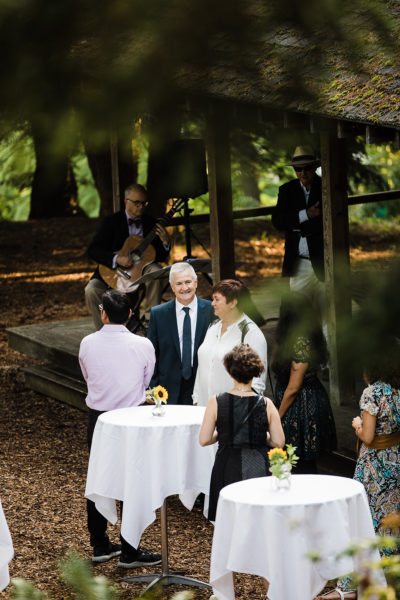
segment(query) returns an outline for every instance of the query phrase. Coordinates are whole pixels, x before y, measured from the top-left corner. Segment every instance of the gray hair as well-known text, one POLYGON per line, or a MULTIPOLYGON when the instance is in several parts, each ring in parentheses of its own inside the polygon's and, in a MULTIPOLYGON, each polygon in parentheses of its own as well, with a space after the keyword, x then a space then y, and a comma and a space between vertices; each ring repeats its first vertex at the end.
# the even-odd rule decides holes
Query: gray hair
POLYGON ((128 198, 127 197, 132 190, 140 192, 146 196, 147 196, 147 193, 145 187, 142 185, 137 183, 133 183, 126 187, 124 193, 124 198, 128 198))
POLYGON ((170 284, 172 284, 174 275, 183 272, 183 271, 187 271, 191 272, 192 278, 197 281, 197 275, 195 271, 191 265, 189 263, 185 262, 180 262, 178 263, 174 263, 171 267, 169 274, 169 280, 170 284))

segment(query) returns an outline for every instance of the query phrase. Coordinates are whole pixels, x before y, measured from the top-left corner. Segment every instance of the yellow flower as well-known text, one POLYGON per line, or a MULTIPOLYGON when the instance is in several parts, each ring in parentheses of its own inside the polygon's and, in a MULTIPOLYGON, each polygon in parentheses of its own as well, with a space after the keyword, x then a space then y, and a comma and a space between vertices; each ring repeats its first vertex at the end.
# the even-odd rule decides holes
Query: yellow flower
POLYGON ((168 398, 168 392, 163 386, 159 385, 153 389, 152 392, 155 398, 156 399, 157 399, 161 402, 166 403, 168 398))
POLYGON ((287 453, 281 448, 276 447, 276 448, 271 449, 268 453, 268 457, 270 460, 275 456, 276 458, 280 457, 284 459, 285 460, 287 460, 287 453))

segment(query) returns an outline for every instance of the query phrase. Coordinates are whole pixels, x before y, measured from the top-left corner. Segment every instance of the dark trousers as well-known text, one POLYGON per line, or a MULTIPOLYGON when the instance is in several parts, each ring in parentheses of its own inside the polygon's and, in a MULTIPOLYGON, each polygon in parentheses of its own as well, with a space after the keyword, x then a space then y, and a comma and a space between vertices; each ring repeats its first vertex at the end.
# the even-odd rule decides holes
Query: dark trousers
MULTIPOLYGON (((90 536, 90 544, 92 547, 106 545, 109 540, 107 533, 106 534, 108 521, 96 508, 95 503, 87 498, 87 523, 90 536)), ((89 451, 90 453, 94 430, 98 417, 105 411, 98 411, 89 408, 87 432, 87 440, 89 451)), ((120 535, 120 539, 123 553, 133 553, 137 551, 120 535)), ((120 514, 122 520, 123 503, 120 501, 120 514)))
POLYGON ((178 400, 177 404, 184 405, 192 405, 193 403, 192 397, 195 379, 193 375, 187 380, 181 378, 181 382, 178 400))

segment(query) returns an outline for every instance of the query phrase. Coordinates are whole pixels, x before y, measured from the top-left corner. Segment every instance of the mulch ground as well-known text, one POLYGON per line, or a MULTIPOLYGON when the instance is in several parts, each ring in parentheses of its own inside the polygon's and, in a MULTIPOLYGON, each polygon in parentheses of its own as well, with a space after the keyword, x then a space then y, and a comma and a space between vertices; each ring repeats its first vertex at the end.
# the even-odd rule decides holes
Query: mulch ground
MULTIPOLYGON (((58 562, 70 549, 89 559, 91 551, 88 540, 84 494, 87 464, 86 435, 86 414, 26 389, 21 368, 36 361, 7 347, 6 327, 83 317, 88 315, 83 298, 83 287, 89 278, 94 266, 86 256, 86 247, 98 223, 81 217, 38 222, 0 223, 0 350, 3 358, 0 369, 0 497, 13 540, 15 556, 10 566, 11 577, 24 577, 34 582, 38 588, 57 600, 70 597, 70 591, 59 581, 58 562)), ((188 512, 174 496, 169 503, 169 536, 170 568, 208 582, 212 527, 199 511, 188 512)), ((269 221, 242 221, 235 224, 236 259, 247 263, 238 270, 238 275, 250 285, 279 276, 283 250, 282 238, 272 229, 269 221)), ((352 268, 362 270, 367 265, 379 268, 387 268, 400 249, 398 230, 377 235, 375 230, 364 227, 352 230, 352 268)), ((139 570, 125 571, 116 567, 117 560, 94 567, 95 574, 105 575, 117 583, 121 598, 132 598, 143 590, 143 584, 125 584, 118 580, 139 570)), ((237 578, 237 598, 262 598, 263 590, 260 579, 240 574, 237 578)), ((160 527, 157 519, 144 533, 141 545, 154 551, 160 551, 160 527)), ((173 251, 175 260, 181 259, 185 253, 181 232, 173 251)), ((196 226, 195 234, 205 242, 209 239, 207 226, 196 226)), ((210 592, 195 589, 195 597, 200 600, 209 599, 210 592)), ((165 589, 164 598, 169 598, 181 587, 171 586, 165 589)), ((208 296, 210 289, 203 281, 199 295, 208 296)), ((118 540, 118 527, 110 527, 111 539, 118 540)), ((206 256, 202 249, 194 247, 195 256, 206 256)), ((9 588, 0 594, 0 598, 9 598, 9 588)))

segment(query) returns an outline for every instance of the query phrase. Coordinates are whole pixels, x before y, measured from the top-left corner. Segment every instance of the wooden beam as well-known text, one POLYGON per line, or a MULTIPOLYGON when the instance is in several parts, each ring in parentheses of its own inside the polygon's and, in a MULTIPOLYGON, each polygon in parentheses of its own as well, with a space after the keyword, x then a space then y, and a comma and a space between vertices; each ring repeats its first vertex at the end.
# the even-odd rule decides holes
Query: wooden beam
POLYGON ((357 195, 353 195, 348 197, 348 205, 365 204, 373 202, 379 202, 383 201, 396 200, 400 199, 400 190, 387 190, 389 191, 376 192, 367 194, 357 195))
POLYGON ((230 153, 230 134, 228 120, 224 111, 214 105, 207 119, 207 128, 206 143, 208 163, 208 176, 210 207, 210 222, 211 254, 213 281, 217 282, 225 278, 231 278, 235 276, 234 237, 233 232, 232 197, 230 153))
POLYGON ((327 302, 327 314, 328 342, 330 358, 330 396, 333 406, 350 402, 352 388, 345 370, 346 365, 342 363, 339 349, 340 343, 339 324, 351 318, 351 302, 349 280, 350 271, 349 260, 349 232, 347 202, 346 142, 342 139, 337 139, 335 134, 327 131, 321 133, 322 198, 324 243, 325 279, 327 302))

